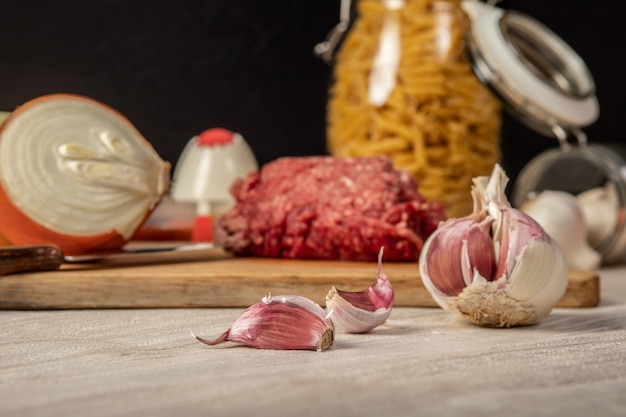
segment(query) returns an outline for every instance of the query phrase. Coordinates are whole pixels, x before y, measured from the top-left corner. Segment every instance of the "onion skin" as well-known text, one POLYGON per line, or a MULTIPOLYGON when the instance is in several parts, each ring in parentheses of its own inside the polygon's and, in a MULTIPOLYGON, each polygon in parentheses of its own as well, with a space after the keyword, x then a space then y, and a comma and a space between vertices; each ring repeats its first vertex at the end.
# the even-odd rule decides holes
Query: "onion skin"
POLYGON ((79 255, 88 253, 96 250, 100 251, 115 250, 121 248, 127 241, 118 233, 114 231, 97 235, 85 236, 72 236, 57 233, 35 222, 21 212, 7 197, 0 183, 0 205, 2 213, 0 220, 0 229, 5 237, 14 245, 21 245, 42 244, 53 242, 61 248, 65 255, 79 255))
POLYGON ((5 246, 7 246, 11 244, 11 243, 4 235, 0 234, 0 247, 5 246))
MULTIPOLYGON (((11 244, 17 245, 47 244, 52 243, 60 247, 65 255, 78 255, 101 251, 115 250, 121 248, 132 236, 126 238, 114 229, 102 231, 101 233, 85 235, 70 235, 55 231, 33 220, 14 204, 0 180, 0 236, 4 236, 11 244)), ((19 107, 4 120, 0 126, 0 136, 6 125, 19 116, 21 112, 33 105, 52 99, 75 98, 89 101, 113 113, 135 130, 136 134, 135 138, 141 138, 145 143, 147 147, 151 147, 150 143, 137 131, 128 119, 115 110, 95 100, 70 94, 61 93, 39 97, 31 100, 19 107)), ((162 191, 153 204, 147 209, 143 218, 136 228, 135 232, 143 225, 157 205, 161 198, 169 190, 169 178, 170 166, 168 162, 162 161, 162 171, 156 174, 168 179, 162 191)))

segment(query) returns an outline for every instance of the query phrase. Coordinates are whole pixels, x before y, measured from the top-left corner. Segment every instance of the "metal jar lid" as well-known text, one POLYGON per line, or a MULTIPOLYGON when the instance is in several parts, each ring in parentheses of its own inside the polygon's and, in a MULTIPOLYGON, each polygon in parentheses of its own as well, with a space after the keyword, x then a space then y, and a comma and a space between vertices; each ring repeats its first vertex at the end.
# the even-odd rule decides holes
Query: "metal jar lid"
POLYGON ((520 12, 508 11, 477 0, 462 0, 461 6, 471 20, 471 27, 467 37, 468 52, 476 74, 501 100, 511 113, 527 125, 542 134, 563 139, 571 132, 578 136, 581 128, 594 122, 598 118, 599 110, 593 78, 585 63, 569 45, 548 28, 536 20, 520 12))

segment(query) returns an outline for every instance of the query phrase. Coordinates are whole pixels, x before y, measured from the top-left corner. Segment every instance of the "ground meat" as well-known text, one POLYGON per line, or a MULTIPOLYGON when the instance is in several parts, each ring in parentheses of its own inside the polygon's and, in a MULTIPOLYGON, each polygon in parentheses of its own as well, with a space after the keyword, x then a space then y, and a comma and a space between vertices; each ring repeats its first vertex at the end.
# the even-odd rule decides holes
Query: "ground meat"
POLYGON ((279 159, 267 164, 260 170, 235 183, 231 191, 236 200, 235 206, 215 223, 215 243, 236 255, 287 258, 330 259, 376 261, 380 247, 384 246, 384 259, 390 261, 416 261, 424 241, 445 217, 442 203, 427 201, 417 190, 417 184, 408 172, 394 170, 388 157, 355 158, 321 157, 291 157, 279 159))

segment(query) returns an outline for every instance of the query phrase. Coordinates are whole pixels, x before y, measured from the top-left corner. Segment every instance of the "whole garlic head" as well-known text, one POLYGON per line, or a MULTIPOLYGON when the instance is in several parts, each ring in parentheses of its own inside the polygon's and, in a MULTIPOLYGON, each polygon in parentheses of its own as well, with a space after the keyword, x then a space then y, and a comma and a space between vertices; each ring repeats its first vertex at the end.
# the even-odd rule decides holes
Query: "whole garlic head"
POLYGON ((471 215, 458 219, 451 219, 441 224, 435 232, 427 239, 420 255, 419 266, 422 281, 436 302, 442 307, 476 324, 491 327, 508 327, 534 324, 547 316, 566 291, 568 280, 568 268, 562 251, 538 223, 524 213, 511 207, 504 193, 508 178, 500 166, 496 165, 490 177, 478 177, 473 180, 472 194, 475 209, 471 215))
POLYGON ((520 209, 537 221, 556 243, 560 245, 568 265, 571 268, 581 270, 597 270, 600 266, 602 258, 600 254, 591 247, 587 240, 587 227, 583 213, 576 197, 568 192, 561 191, 545 190, 524 204, 520 209))

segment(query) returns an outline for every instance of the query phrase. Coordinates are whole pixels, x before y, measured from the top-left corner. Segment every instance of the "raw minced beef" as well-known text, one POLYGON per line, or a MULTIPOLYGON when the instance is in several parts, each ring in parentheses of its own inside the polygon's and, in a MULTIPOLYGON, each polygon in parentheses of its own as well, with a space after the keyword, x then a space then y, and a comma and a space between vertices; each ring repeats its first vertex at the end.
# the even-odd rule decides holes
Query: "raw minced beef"
POLYGON ((425 240, 445 218, 442 203, 428 201, 418 192, 416 182, 407 171, 394 170, 390 159, 386 157, 346 158, 320 156, 316 157, 288 157, 278 159, 263 166, 261 170, 250 174, 244 179, 236 182, 231 189, 236 205, 216 222, 215 242, 226 250, 237 255, 262 257, 375 261, 380 248, 384 246, 384 259, 390 261, 416 261, 425 240))

